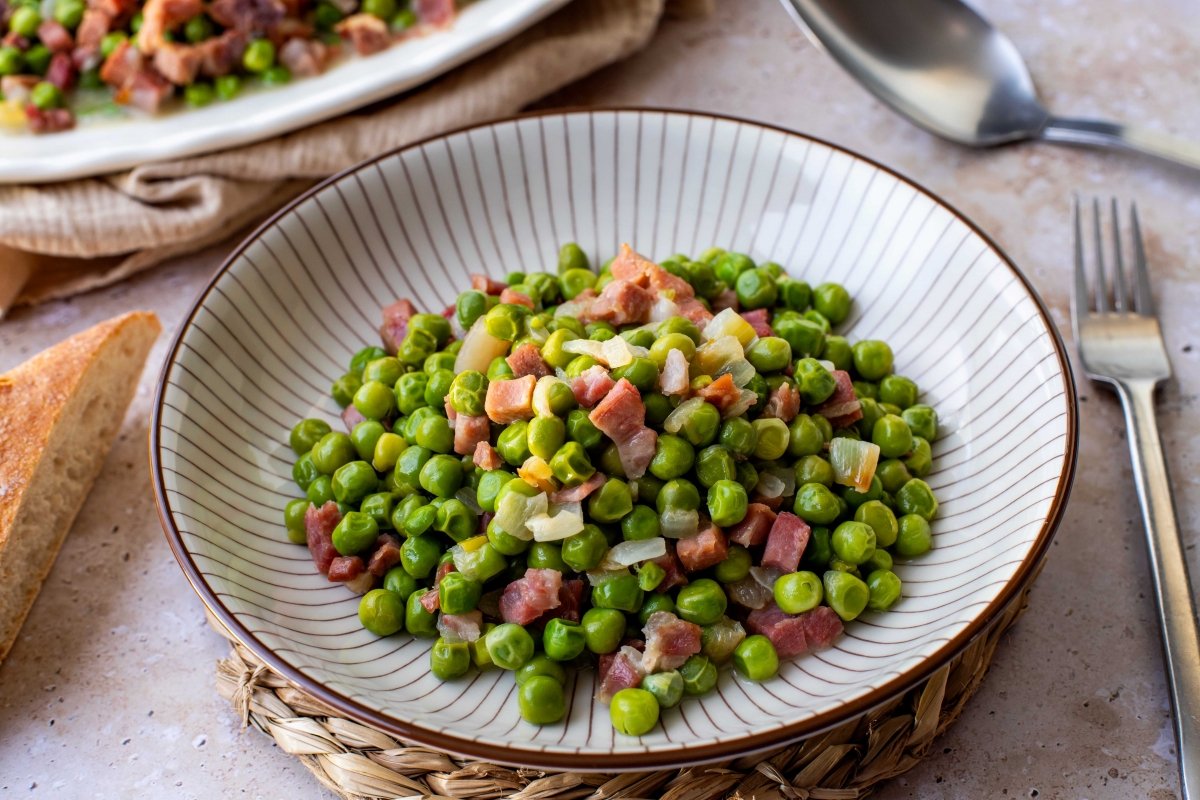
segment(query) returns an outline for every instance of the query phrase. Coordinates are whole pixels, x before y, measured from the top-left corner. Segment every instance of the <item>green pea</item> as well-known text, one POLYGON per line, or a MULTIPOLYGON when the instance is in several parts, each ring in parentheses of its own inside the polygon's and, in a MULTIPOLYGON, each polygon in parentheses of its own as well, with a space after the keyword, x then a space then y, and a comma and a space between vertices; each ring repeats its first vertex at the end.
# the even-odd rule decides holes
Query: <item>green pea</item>
POLYGON ((736 476, 736 466, 733 458, 728 449, 717 443, 701 450, 696 459, 695 469, 697 478, 701 485, 707 488, 721 480, 734 480, 736 476))
POLYGON ((690 583, 680 589, 676 598, 676 605, 679 616, 686 621, 701 625, 709 625, 714 623, 724 615, 728 601, 724 591, 717 582, 707 578, 701 578, 690 583))
POLYGON ((807 405, 818 405, 831 397, 837 388, 837 383, 835 378, 820 362, 813 358, 802 358, 796 363, 794 379, 803 401, 807 405))
POLYGON ((928 521, 933 519, 937 512, 938 504, 929 485, 924 481, 918 478, 913 478, 903 485, 895 494, 895 501, 900 512, 905 515, 916 515, 928 521))
POLYGON ((729 546, 729 551, 727 557, 715 567, 714 574, 717 580, 722 583, 734 583, 745 579, 749 574, 749 570, 752 564, 751 556, 748 550, 740 545, 734 544, 729 546))
POLYGON ((501 528, 494 518, 487 525, 486 533, 489 543, 494 550, 502 555, 513 556, 523 553, 530 548, 530 542, 516 537, 501 528))
POLYGON ((419 587, 415 579, 401 567, 390 568, 384 577, 383 588, 399 598, 400 602, 400 617, 402 622, 405 612, 405 604, 410 595, 417 591, 419 587))
POLYGON ((542 653, 537 653, 523 666, 516 671, 515 681, 519 687, 534 678, 543 677, 549 678, 561 685, 566 682, 566 673, 561 665, 542 653))
POLYGON ((387 431, 381 433, 375 441, 374 449, 369 457, 372 465, 377 472, 386 472, 394 468, 400 457, 409 445, 400 435, 387 431))
POLYGON ((830 560, 833 556, 831 544, 831 532, 827 527, 817 526, 811 529, 809 542, 803 554, 804 563, 816 567, 823 571, 828 565, 830 560))
POLYGON ((396 407, 395 395, 389 387, 378 381, 367 381, 362 384, 354 394, 353 399, 353 405, 366 419, 381 420, 395 412, 396 407))
POLYGON ((810 416, 806 414, 798 414, 788 426, 788 436, 787 455, 794 457, 816 455, 822 451, 824 444, 824 440, 820 429, 810 416))
POLYGON ((419 20, 415 12, 409 8, 405 8, 396 12, 390 22, 391 29, 395 32, 400 32, 406 30, 415 26, 419 20))
POLYGON ((833 363, 836 370, 849 371, 853 368, 853 354, 851 346, 845 337, 826 334, 822 358, 833 363))
POLYGON ((332 543, 339 554, 345 556, 354 555, 364 550, 375 542, 379 534, 379 529, 374 517, 355 511, 351 511, 344 515, 332 532, 332 543))
POLYGON ((561 546, 561 558, 565 565, 578 572, 584 572, 594 568, 600 563, 608 549, 608 542, 602 531, 594 525, 585 525, 584 530, 566 539, 561 546))
POLYGON ((802 318, 818 325, 825 335, 829 335, 831 330, 831 323, 825 315, 813 308, 802 313, 802 318))
POLYGON ((406 533, 405 529, 407 520, 411 513, 420 507, 424 505, 424 498, 419 494, 414 493, 407 496, 395 503, 390 520, 393 529, 402 534, 406 533))
POLYGON ((23 66, 24 57, 21 51, 16 47, 5 45, 0 48, 0 75, 14 75, 19 73, 23 66))
POLYGON ((702 655, 691 655, 679 670, 680 674, 684 682, 684 693, 691 696, 697 696, 705 694, 715 688, 718 677, 717 667, 706 657, 702 655))
POLYGON ((45 44, 38 43, 30 46, 24 52, 24 60, 27 73, 31 73, 35 75, 45 75, 48 70, 49 64, 52 58, 53 54, 45 44))
POLYGON ((395 397, 397 406, 401 414, 411 415, 418 409, 428 405, 425 399, 425 393, 429 380, 429 376, 422 372, 411 372, 401 376, 395 385, 395 397))
POLYGON ((392 527, 391 518, 394 506, 393 496, 386 491, 369 495, 363 499, 359 510, 375 519, 378 526, 382 531, 392 527))
POLYGON ((334 496, 339 503, 352 504, 357 504, 366 496, 376 491, 378 487, 378 477, 371 465, 364 461, 359 460, 351 462, 340 467, 333 473, 331 486, 334 496))
POLYGON ((925 517, 915 514, 906 514, 898 518, 898 533, 895 545, 895 550, 898 555, 905 557, 913 557, 922 555, 930 550, 932 546, 932 532, 929 523, 925 517))
POLYGON ((738 277, 744 272, 754 269, 756 264, 748 255, 738 253, 726 252, 718 255, 712 263, 718 278, 730 286, 734 286, 738 277))
POLYGON ((779 664, 778 655, 773 644, 765 635, 751 635, 738 644, 734 651, 733 658, 734 668, 744 677, 753 681, 762 681, 771 678, 778 672, 779 664))
POLYGON ((430 672, 441 680, 450 680, 466 674, 472 664, 470 649, 466 642, 452 641, 439 637, 430 650, 430 672))
MULTIPOLYGON (((419 482, 422 489, 437 497, 452 498, 462 485, 463 479, 463 473, 460 461, 452 455, 439 454, 431 457, 422 467, 419 474, 419 482)), ((422 441, 419 434, 418 442, 422 441)))
POLYGON ((350 435, 351 441, 354 446, 359 459, 366 461, 373 459, 375 447, 379 439, 385 431, 384 425, 375 420, 364 420, 355 426, 350 435))
POLYGON ((515 374, 503 356, 497 356, 490 364, 486 373, 486 377, 491 381, 514 378, 515 374))
POLYGON ((658 516, 649 506, 639 504, 634 506, 630 513, 624 516, 620 523, 623 538, 628 541, 645 540, 661 536, 661 529, 658 516))
POLYGON ((319 508, 329 501, 336 501, 333 491, 332 484, 332 480, 330 476, 320 475, 309 483, 308 487, 305 492, 308 501, 319 508))
POLYGON ((706 402, 697 406, 682 420, 680 434, 694 446, 705 446, 714 442, 717 438, 721 422, 721 415, 719 410, 712 404, 706 402))
MULTIPOLYGON (((449 498, 437 508, 433 528, 445 534, 458 543, 477 534, 478 520, 474 512, 469 509, 463 502, 455 498, 449 498)), ((478 556, 491 552, 491 548, 486 546, 474 554, 478 556)), ((486 577, 489 577, 500 569, 497 569, 486 577)))
MULTIPOLYGON (((670 595, 664 592, 655 592, 646 594, 642 607, 638 612, 638 622, 644 626, 652 614, 660 611, 675 614, 676 610, 674 601, 670 595)), ((665 571, 653 562, 644 562, 638 569, 640 581, 641 577, 652 572, 657 576, 653 586, 649 589, 642 585, 644 591, 651 592, 658 586, 665 575, 665 571)))
POLYGON ((810 305, 812 291, 810 286, 807 282, 784 276, 777 280, 779 291, 779 299, 786 308, 797 311, 803 311, 810 305))
POLYGON ((552 618, 545 626, 542 638, 544 652, 547 657, 556 661, 570 661, 581 655, 586 645, 584 630, 580 623, 570 621, 559 618, 552 618))
POLYGON ((518 420, 508 425, 499 435, 495 448, 500 456, 509 464, 515 466, 521 466, 531 455, 528 445, 528 422, 518 420))
POLYGON ((879 383, 878 396, 879 402, 892 404, 902 409, 906 409, 916 403, 918 395, 918 387, 911 379, 897 375, 887 375, 879 383))
POLYGON ((659 377, 659 369, 651 359, 643 357, 636 357, 628 364, 612 371, 612 379, 617 380, 624 378, 636 387, 639 391, 644 393, 652 391, 659 377))
POLYGON ((410 538, 419 537, 432 529, 436 519, 437 507, 430 503, 417 507, 409 514, 404 523, 404 532, 410 538))
POLYGON ((781 419, 773 418, 761 418, 753 421, 752 425, 756 435, 756 444, 753 454, 756 458, 766 461, 773 461, 782 457, 787 451, 790 441, 790 435, 788 427, 781 419))
POLYGON ((563 348, 566 343, 581 338, 574 332, 565 328, 561 328, 550 334, 541 347, 541 355, 548 365, 556 368, 565 369, 576 356, 563 348))
MULTIPOLYGON (((446 400, 449 395, 455 379, 454 371, 447 369, 439 369, 429 375, 424 394, 426 404, 436 409, 443 409, 446 400)), ((482 404, 482 396, 480 399, 482 404)))
POLYGON ((778 315, 773 322, 772 328, 776 335, 788 343, 791 354, 801 357, 820 357, 823 353, 826 341, 825 331, 820 325, 805 319, 798 314, 778 315))
POLYGON ((785 369, 791 361, 792 349, 785 339, 775 336, 765 336, 753 342, 746 352, 746 357, 758 372, 775 372, 785 369))
POLYGON ((100 51, 102 57, 106 59, 118 46, 128 40, 128 35, 120 30, 106 34, 101 40, 100 51))
POLYGON ((622 331, 617 335, 626 340, 631 345, 636 347, 649 348, 655 343, 655 338, 653 333, 647 329, 639 328, 635 328, 622 331))
POLYGON ((737 463, 736 468, 736 481, 741 484, 748 494, 754 491, 757 485, 759 478, 758 471, 749 461, 737 463))
POLYGON ((732 480, 719 480, 710 487, 707 493, 707 506, 712 522, 720 527, 729 527, 738 523, 746 516, 748 505, 748 496, 744 486, 732 480))
POLYGON ((858 565, 867 562, 873 554, 877 545, 876 535, 872 527, 863 522, 853 521, 846 521, 837 526, 832 535, 831 542, 834 554, 839 558, 851 564, 858 565))
POLYGON ((900 599, 902 588, 901 581, 895 573, 887 569, 876 569, 869 574, 866 580, 869 593, 867 607, 874 611, 885 611, 891 608, 900 599))
POLYGON ((310 503, 306 497, 289 501, 285 508, 285 528, 289 541, 295 544, 306 544, 308 540, 304 518, 310 503))
MULTIPOLYGON (((500 303, 490 309, 484 316, 484 326, 488 333, 496 338, 512 342, 520 335, 527 309, 513 304, 500 303)), ((513 289, 518 290, 519 286, 513 289)))
POLYGON ((684 438, 667 434, 659 435, 657 440, 655 454, 650 463, 649 470, 653 475, 664 481, 679 477, 687 473, 692 467, 695 455, 692 445, 684 438))
POLYGON ((292 450, 298 455, 310 452, 316 443, 327 434, 331 432, 329 424, 321 419, 309 418, 300 421, 293 427, 289 435, 289 444, 292 450))
POLYGON ((365 629, 378 636, 389 636, 403 629, 405 618, 405 600, 397 594, 385 588, 371 590, 362 596, 358 609, 358 618, 365 629))
POLYGON ((851 621, 860 615, 866 607, 869 599, 869 590, 867 584, 858 577, 849 572, 833 569, 824 573, 823 579, 825 596, 828 604, 843 621, 851 621))
POLYGON ((601 488, 588 497, 587 504, 587 510, 590 517, 598 523, 613 523, 618 521, 632 510, 633 505, 632 496, 628 484, 617 478, 609 478, 601 488))
POLYGON ((456 317, 464 330, 469 330, 479 318, 485 314, 488 308, 488 296, 481 291, 469 290, 461 293, 456 300, 456 317))
POLYGON ((481 584, 456 571, 446 574, 438 584, 439 602, 441 611, 446 614, 464 614, 474 610, 477 605, 482 592, 481 584))
POLYGON ((654 696, 660 708, 673 708, 681 701, 684 691, 684 682, 681 674, 676 670, 654 673, 644 676, 641 682, 640 687, 654 696))
POLYGON ((794 470, 797 486, 811 483, 820 484, 826 487, 832 487, 834 478, 832 466, 826 459, 818 455, 808 455, 800 458, 796 463, 794 470))
POLYGON ((699 491, 693 483, 687 479, 677 478, 664 484, 656 499, 656 508, 661 514, 668 510, 687 511, 699 510, 700 504, 700 498, 699 491))
POLYGON ((9 18, 9 28, 14 34, 28 38, 35 36, 38 28, 42 21, 41 16, 35 8, 27 6, 19 6, 13 10, 9 18))
POLYGON ((528 423, 527 434, 527 444, 531 454, 546 460, 552 459, 565 442, 566 436, 566 427, 563 421, 557 417, 540 416, 535 418, 528 423))
POLYGON ((420 601, 426 591, 418 590, 410 594, 406 602, 405 619, 405 628, 409 634, 420 637, 437 637, 437 613, 427 611, 420 601))
POLYGON ((310 454, 304 454, 293 464, 292 475, 293 479, 302 490, 307 491, 311 484, 320 476, 321 472, 310 454))
POLYGON ((876 340, 861 340, 853 345, 852 349, 855 370, 861 378, 870 381, 879 381, 891 372, 893 367, 893 354, 891 348, 884 342, 876 340))
POLYGON ((747 457, 753 454, 757 445, 757 434, 751 422, 741 417, 735 417, 722 422, 717 441, 735 456, 747 457))
POLYGON ((643 393, 642 401, 646 411, 646 425, 650 427, 661 428, 665 420, 674 409, 669 399, 663 395, 655 392, 643 393))
POLYGON ((518 670, 534 656, 534 642, 529 632, 519 625, 511 623, 504 623, 497 626, 486 635, 486 646, 493 663, 505 670, 518 670))
POLYGON ((840 324, 848 317, 851 305, 851 297, 844 287, 836 283, 829 282, 821 284, 814 289, 812 299, 813 306, 834 325, 840 324))
POLYGON ((617 651, 625 631, 625 618, 623 613, 615 609, 594 608, 587 609, 580 622, 584 632, 586 648, 597 655, 617 651))
POLYGON ((527 554, 527 564, 529 568, 540 569, 554 569, 561 572, 566 572, 568 568, 563 560, 560 546, 549 542, 535 542, 530 547, 527 554))
POLYGON ((901 417, 889 414, 878 419, 873 425, 871 441, 879 447, 881 456, 885 458, 896 458, 902 456, 911 450, 913 442, 912 434, 908 426, 901 417))
MULTIPOLYGON (((549 464, 551 470, 555 477, 567 487, 577 486, 583 483, 595 473, 595 469, 584 448, 578 442, 570 441, 561 445, 550 459, 549 464)), ((555 418, 564 434, 566 430, 561 421, 555 418)))
POLYGON ((655 695, 648 691, 638 688, 626 688, 617 692, 612 698, 610 705, 610 714, 613 727, 618 733, 628 736, 641 736, 653 729, 658 722, 659 714, 659 706, 655 695))
POLYGON ((842 492, 842 497, 848 507, 856 509, 860 506, 868 502, 875 500, 881 500, 883 496, 882 484, 877 475, 872 477, 871 483, 867 492, 860 492, 854 487, 845 487, 842 492))
POLYGON ((518 690, 518 709, 523 719, 527 722, 538 725, 556 723, 566 715, 566 703, 562 683, 547 675, 535 675, 520 684, 518 690))
POLYGON ((923 477, 927 475, 932 467, 932 454, 929 442, 920 437, 913 437, 912 451, 904 460, 905 465, 911 474, 917 477, 923 477))
POLYGON ((672 350, 679 350, 684 356, 687 361, 691 362, 695 358, 696 346, 690 337, 682 333, 669 333, 657 339, 649 346, 649 357, 660 370, 665 366, 668 353, 672 350))
POLYGON ((248 71, 254 73, 261 73, 273 66, 276 53, 274 44, 268 39, 260 38, 252 41, 247 45, 243 53, 242 62, 244 68, 248 71))
POLYGON ((823 596, 822 580, 814 573, 807 570, 785 574, 776 580, 773 591, 775 601, 781 610, 789 614, 800 614, 811 610, 821 603, 823 596))
POLYGON ((829 525, 837 519, 841 512, 837 497, 825 486, 819 483, 805 483, 797 490, 794 503, 794 512, 808 523, 820 525, 829 525))
POLYGON ((496 512, 496 502, 503 486, 515 478, 513 474, 501 469, 484 472, 481 477, 476 492, 477 503, 483 511, 491 513, 496 512))
POLYGON ((644 594, 638 583, 638 577, 632 574, 613 576, 593 587, 592 592, 592 603, 595 608, 611 608, 631 613, 637 612, 642 606, 644 594))
POLYGON ((937 436, 938 419, 936 411, 931 406, 920 404, 910 404, 902 411, 902 417, 914 435, 930 442, 934 441, 937 436))
POLYGON ((867 524, 873 529, 878 547, 890 547, 896 540, 898 533, 898 524, 894 513, 880 501, 872 500, 857 506, 854 517, 855 521, 867 524))
POLYGON ((898 459, 888 459, 880 462, 876 470, 875 477, 880 479, 883 490, 889 493, 894 493, 905 483, 912 478, 904 462, 898 459))
POLYGON ((408 574, 417 579, 424 579, 433 573, 437 566, 441 553, 441 549, 438 543, 432 536, 410 535, 401 546, 401 565, 408 574))
POLYGON ((426 448, 413 445, 403 450, 398 458, 392 474, 392 483, 396 490, 404 494, 410 494, 420 490, 419 477, 421 469, 432 456, 431 451, 426 448))
POLYGON ((588 269, 569 269, 561 274, 560 280, 563 297, 567 300, 572 300, 586 290, 594 287, 597 281, 597 276, 588 269))

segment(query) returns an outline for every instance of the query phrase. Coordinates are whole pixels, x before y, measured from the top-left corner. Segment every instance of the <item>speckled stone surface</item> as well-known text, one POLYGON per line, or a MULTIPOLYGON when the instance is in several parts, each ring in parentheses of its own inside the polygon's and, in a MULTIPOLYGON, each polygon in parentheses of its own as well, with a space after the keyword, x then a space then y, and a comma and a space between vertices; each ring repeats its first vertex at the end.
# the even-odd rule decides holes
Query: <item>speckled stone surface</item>
MULTIPOLYGON (((302 767, 256 731, 246 731, 213 688, 214 665, 227 646, 206 627, 200 606, 163 540, 153 503, 146 461, 146 428, 155 381, 170 338, 200 287, 232 242, 109 289, 18 313, 0 325, 0 370, 71 333, 128 308, 153 308, 169 333, 157 344, 121 436, 14 648, 0 670, 0 797, 329 797, 302 767)), ((1066 324, 1071 252, 1067 217, 1070 192, 1118 194, 1139 200, 1176 378, 1161 395, 1160 417, 1193 572, 1200 575, 1194 549, 1200 506, 1196 408, 1200 377, 1200 287, 1200 176, 1124 155, 1027 144, 980 154, 940 142, 894 116, 802 38, 774 0, 724 0, 715 18, 667 23, 651 49, 554 97, 543 106, 641 104, 708 109, 780 124, 854 148, 928 185, 986 229, 1035 282, 1060 324, 1066 324)), ((1177 790, 1175 759, 1149 578, 1119 409, 1111 395, 1084 382, 1080 387, 1082 451, 1075 492, 1026 616, 1003 644, 979 694, 927 761, 878 792, 879 798, 1171 798, 1177 790)), ((977 4, 1009 33, 1028 61, 1049 107, 1063 113, 1140 120, 1200 140, 1197 74, 1200 14, 1188 0, 1044 0, 977 4)))

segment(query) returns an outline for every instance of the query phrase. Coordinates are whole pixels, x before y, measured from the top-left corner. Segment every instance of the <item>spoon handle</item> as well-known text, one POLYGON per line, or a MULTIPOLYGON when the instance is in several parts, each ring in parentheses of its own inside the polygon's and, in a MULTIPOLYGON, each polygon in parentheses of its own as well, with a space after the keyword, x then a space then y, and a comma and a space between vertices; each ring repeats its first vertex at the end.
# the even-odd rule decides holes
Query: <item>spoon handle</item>
POLYGON ((1138 152, 1200 171, 1200 144, 1182 139, 1154 130, 1105 121, 1056 117, 1051 117, 1039 134, 1039 138, 1052 142, 1093 146, 1114 147, 1138 152))

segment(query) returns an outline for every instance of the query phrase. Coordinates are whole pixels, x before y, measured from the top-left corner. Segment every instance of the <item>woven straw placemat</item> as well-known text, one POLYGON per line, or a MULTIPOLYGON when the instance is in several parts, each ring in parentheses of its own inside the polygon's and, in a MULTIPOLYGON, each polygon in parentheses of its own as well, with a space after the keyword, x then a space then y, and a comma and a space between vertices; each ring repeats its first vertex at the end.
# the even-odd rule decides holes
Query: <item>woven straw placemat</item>
POLYGON ((929 753, 935 738, 955 721, 984 678, 1000 640, 1025 609, 1030 583, 969 646, 924 682, 891 701, 837 727, 783 748, 737 760, 675 770, 612 774, 588 773, 555 773, 507 767, 454 756, 408 742, 347 718, 275 674, 210 616, 211 625, 234 644, 230 656, 218 663, 217 690, 232 704, 245 723, 272 737, 282 750, 297 757, 324 786, 347 800, 422 797, 534 800, 606 800, 610 798, 660 798, 664 800, 715 800, 719 798, 767 800, 854 800, 865 797, 882 782, 908 771, 929 753))

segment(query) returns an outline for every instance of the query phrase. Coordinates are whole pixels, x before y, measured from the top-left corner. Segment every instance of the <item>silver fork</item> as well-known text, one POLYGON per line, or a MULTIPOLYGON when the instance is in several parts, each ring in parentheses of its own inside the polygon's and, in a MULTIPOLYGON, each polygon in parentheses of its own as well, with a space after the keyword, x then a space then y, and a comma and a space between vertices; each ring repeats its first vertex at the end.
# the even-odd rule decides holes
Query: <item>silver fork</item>
POLYGON ((1075 274, 1072 319, 1084 369, 1090 379, 1110 384, 1122 402, 1131 451, 1133 472, 1144 524, 1159 614, 1168 683, 1173 709, 1182 798, 1200 800, 1200 635, 1197 630, 1195 608, 1169 480, 1155 416, 1154 393, 1157 385, 1171 376, 1171 369, 1153 304, 1136 205, 1130 207, 1133 271, 1128 283, 1120 233, 1120 214, 1116 198, 1111 200, 1112 280, 1106 275, 1100 203, 1092 200, 1095 277, 1093 291, 1088 290, 1079 199, 1074 204, 1075 274))

